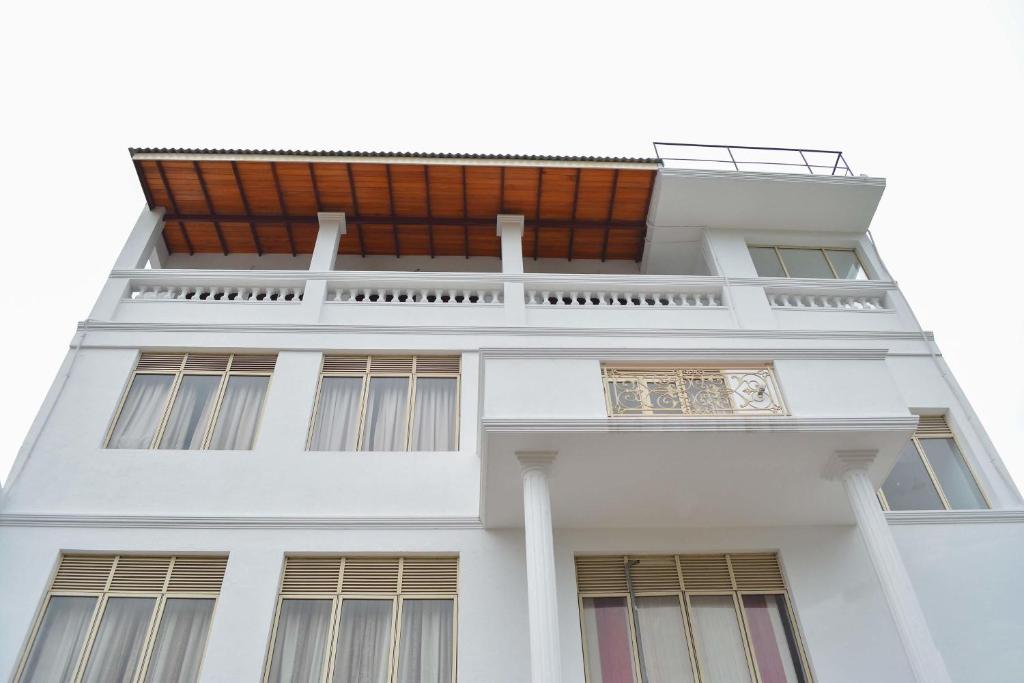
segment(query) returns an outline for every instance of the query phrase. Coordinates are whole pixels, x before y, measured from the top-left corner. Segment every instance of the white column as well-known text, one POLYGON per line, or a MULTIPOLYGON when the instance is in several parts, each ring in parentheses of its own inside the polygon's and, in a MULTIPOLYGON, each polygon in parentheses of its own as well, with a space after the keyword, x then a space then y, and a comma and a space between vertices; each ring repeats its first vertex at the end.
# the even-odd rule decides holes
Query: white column
POLYGON ((150 208, 143 209, 124 245, 114 265, 114 269, 136 269, 143 268, 149 259, 157 242, 162 239, 163 221, 165 211, 163 207, 150 208))
MULTIPOLYGON (((335 266, 339 242, 342 235, 346 234, 347 227, 344 212, 318 212, 319 227, 309 268, 310 271, 320 273, 332 271, 335 266)), ((327 294, 327 281, 322 277, 314 279, 308 279, 305 284, 302 306, 304 313, 303 317, 308 322, 318 322, 323 304, 327 294)))
MULTIPOLYGON (((524 216, 518 215, 499 214, 497 218, 497 233, 501 241, 502 272, 508 274, 523 274, 522 240, 524 229, 524 216)), ((504 282, 504 306, 506 313, 506 322, 511 325, 523 325, 526 321, 524 287, 522 282, 504 282)))
POLYGON ((882 588, 917 683, 951 683, 943 658, 936 647, 912 584, 879 503, 874 486, 868 476, 867 469, 874 459, 877 451, 837 451, 824 472, 828 478, 839 480, 843 485, 857 521, 857 525, 882 588))
POLYGON ((561 676, 561 662, 559 638, 550 495, 548 480, 549 471, 556 454, 549 452, 519 452, 517 456, 522 466, 525 539, 528 598, 531 674, 531 683, 559 683, 561 676))

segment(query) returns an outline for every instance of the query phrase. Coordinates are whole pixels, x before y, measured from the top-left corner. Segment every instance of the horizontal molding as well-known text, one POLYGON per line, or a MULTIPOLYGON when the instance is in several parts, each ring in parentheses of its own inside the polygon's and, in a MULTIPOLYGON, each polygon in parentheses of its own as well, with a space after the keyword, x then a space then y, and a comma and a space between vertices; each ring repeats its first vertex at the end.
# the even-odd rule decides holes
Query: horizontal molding
POLYGON ((773 432, 864 432, 879 431, 912 433, 918 424, 917 416, 847 418, 838 417, 754 416, 696 417, 654 417, 578 418, 569 419, 547 418, 485 418, 481 421, 483 433, 592 432, 773 432))
POLYGON ((888 348, 768 348, 762 347, 728 348, 656 349, 646 348, 642 349, 620 348, 605 349, 583 348, 488 348, 484 347, 479 350, 482 358, 536 359, 543 358, 559 359, 563 358, 632 361, 685 362, 734 361, 753 361, 764 362, 785 359, 884 360, 888 354, 888 348))
POLYGON ((666 167, 659 171, 659 175, 666 176, 750 180, 766 180, 778 182, 795 182, 811 184, 826 184, 864 186, 885 188, 886 182, 884 178, 864 176, 818 175, 768 172, 726 170, 674 168, 666 167))
POLYGON ((102 515, 0 514, 0 527, 136 528, 165 529, 316 529, 338 530, 383 529, 474 529, 483 528, 479 517, 384 517, 368 518, 346 517, 262 516, 182 516, 160 515, 102 515))
POLYGON ((1015 510, 967 510, 945 511, 906 511, 886 512, 885 517, 890 525, 960 524, 1024 523, 1024 508, 1015 510))
MULTIPOLYGON (((618 328, 519 326, 469 326, 361 325, 279 323, 275 324, 251 323, 171 323, 149 322, 111 322, 88 319, 78 323, 77 331, 172 332, 258 333, 292 334, 296 333, 381 334, 407 335, 412 334, 465 336, 497 335, 502 336, 635 337, 644 338, 724 338, 822 340, 899 340, 922 341, 922 332, 877 331, 787 330, 718 329, 686 329, 618 328)), ((933 341, 933 334, 925 331, 923 341, 933 341)))

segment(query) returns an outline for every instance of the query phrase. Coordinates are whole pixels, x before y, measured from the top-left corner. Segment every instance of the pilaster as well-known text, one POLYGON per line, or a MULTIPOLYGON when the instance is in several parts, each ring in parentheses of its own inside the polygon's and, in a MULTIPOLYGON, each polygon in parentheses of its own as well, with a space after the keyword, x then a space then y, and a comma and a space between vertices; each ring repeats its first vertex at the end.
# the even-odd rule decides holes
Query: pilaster
MULTIPOLYGON (((497 219, 497 233, 501 241, 502 273, 521 274, 524 272, 522 249, 522 243, 524 228, 524 216, 518 215, 498 214, 497 219)), ((525 290, 522 282, 505 282, 504 287, 504 307, 506 315, 506 322, 511 325, 522 325, 526 322, 525 299, 525 290)))

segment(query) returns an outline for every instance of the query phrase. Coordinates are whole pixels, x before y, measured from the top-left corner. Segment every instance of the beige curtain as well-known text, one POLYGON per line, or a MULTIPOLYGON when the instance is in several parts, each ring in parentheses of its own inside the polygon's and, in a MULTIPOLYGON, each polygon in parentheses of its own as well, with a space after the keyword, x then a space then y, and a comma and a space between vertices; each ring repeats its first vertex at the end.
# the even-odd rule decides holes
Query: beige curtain
POLYGON ((705 679, 717 683, 751 683, 751 676, 748 665, 738 618, 732 595, 690 595, 691 614, 697 647, 705 679))

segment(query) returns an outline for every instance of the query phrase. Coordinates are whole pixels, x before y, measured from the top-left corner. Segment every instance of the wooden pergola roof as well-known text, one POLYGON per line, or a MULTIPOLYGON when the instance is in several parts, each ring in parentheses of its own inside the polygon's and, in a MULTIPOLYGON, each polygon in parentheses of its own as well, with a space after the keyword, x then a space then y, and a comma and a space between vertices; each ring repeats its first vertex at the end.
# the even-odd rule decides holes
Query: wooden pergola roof
POLYGON ((642 254, 648 209, 658 164, 656 159, 474 155, 427 155, 337 152, 280 152, 130 149, 148 206, 166 208, 164 238, 170 253, 213 253, 300 254, 313 252, 319 211, 345 212, 348 230, 339 243, 339 253, 361 255, 500 256, 500 242, 496 234, 497 214, 522 214, 525 218, 524 257, 639 260, 642 254))

